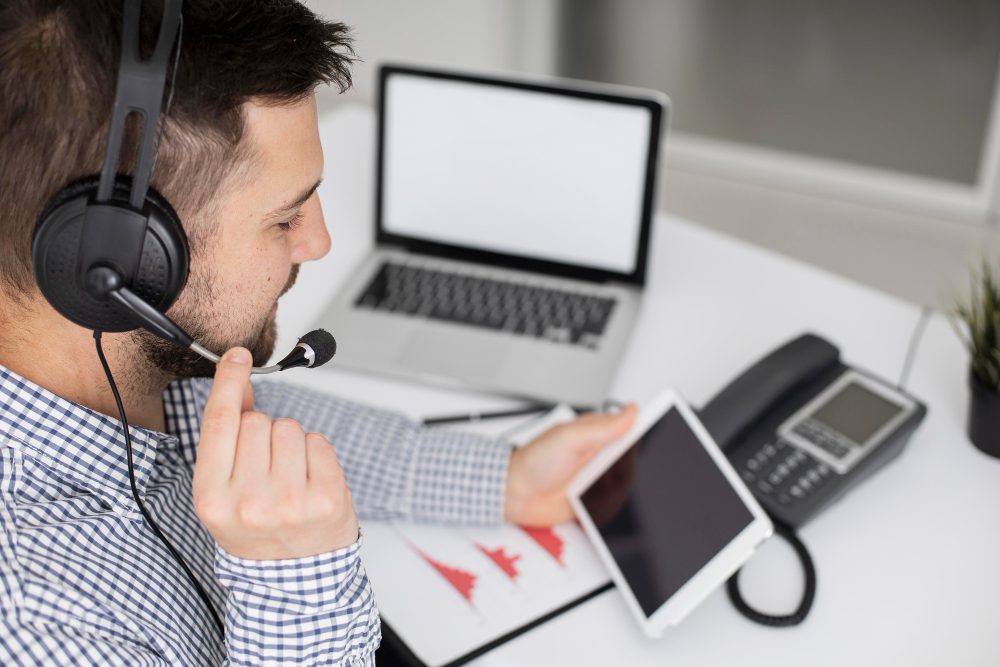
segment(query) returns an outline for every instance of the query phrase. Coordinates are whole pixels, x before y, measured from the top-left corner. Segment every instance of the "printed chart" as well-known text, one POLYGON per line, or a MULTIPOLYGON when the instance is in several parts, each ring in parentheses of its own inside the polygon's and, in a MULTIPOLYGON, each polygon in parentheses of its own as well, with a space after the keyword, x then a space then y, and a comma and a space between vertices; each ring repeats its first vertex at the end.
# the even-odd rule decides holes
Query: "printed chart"
MULTIPOLYGON (((610 577, 580 526, 574 522, 543 528, 508 525, 495 528, 455 528, 396 523, 364 522, 363 562, 372 583, 380 615, 426 665, 443 665, 501 637, 609 583, 610 577)), ((555 424, 574 418, 573 410, 562 404, 547 414, 499 434, 489 422, 463 426, 461 430, 472 430, 517 443, 525 443, 555 424)))
POLYGON ((570 522, 545 529, 509 525, 498 528, 453 528, 406 524, 365 522, 363 560, 373 586, 380 613, 419 658, 430 665, 442 664, 461 656, 607 583, 610 578, 579 525, 570 522))

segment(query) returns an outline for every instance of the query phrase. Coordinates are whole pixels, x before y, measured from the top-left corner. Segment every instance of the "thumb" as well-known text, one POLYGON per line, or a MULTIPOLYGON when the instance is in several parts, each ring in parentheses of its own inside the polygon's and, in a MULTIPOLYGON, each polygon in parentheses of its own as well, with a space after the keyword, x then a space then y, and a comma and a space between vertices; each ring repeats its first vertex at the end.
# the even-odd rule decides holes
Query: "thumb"
POLYGON ((625 434, 634 422, 637 415, 637 409, 634 403, 630 403, 618 413, 612 414, 605 414, 593 413, 582 416, 572 423, 572 436, 589 450, 596 450, 615 439, 625 434))

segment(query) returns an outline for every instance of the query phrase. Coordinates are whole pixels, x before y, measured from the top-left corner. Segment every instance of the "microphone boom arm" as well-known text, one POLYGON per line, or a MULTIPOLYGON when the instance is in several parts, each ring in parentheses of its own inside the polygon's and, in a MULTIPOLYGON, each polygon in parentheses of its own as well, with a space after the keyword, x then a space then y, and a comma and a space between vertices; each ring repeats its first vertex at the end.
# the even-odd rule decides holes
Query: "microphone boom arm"
MULTIPOLYGON (((93 268, 88 272, 86 286, 89 292, 97 298, 110 299, 131 315, 138 325, 160 337, 183 348, 189 349, 217 365, 221 357, 200 345, 185 331, 162 312, 146 302, 122 283, 120 275, 112 269, 103 266, 93 268)), ((290 353, 277 363, 263 367, 252 367, 251 374, 268 374, 300 366, 316 367, 325 363, 336 353, 336 340, 325 330, 320 329, 311 332, 302 337, 290 353)))

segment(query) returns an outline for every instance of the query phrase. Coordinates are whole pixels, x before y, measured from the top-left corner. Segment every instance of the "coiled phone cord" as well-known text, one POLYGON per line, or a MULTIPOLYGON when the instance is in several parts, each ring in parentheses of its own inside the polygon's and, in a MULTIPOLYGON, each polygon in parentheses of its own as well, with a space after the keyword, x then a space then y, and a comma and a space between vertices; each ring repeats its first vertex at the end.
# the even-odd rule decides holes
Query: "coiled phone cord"
POLYGON ((784 538, 794 549, 802 565, 805 581, 804 589, 801 601, 797 609, 790 614, 777 616, 763 613, 753 608, 745 601, 739 588, 738 579, 740 571, 735 572, 727 582, 727 590, 729 598, 738 611, 751 621, 772 627, 788 627, 798 625, 808 616, 814 600, 816 589, 816 573, 814 564, 807 548, 792 529, 772 517, 775 533, 784 538))

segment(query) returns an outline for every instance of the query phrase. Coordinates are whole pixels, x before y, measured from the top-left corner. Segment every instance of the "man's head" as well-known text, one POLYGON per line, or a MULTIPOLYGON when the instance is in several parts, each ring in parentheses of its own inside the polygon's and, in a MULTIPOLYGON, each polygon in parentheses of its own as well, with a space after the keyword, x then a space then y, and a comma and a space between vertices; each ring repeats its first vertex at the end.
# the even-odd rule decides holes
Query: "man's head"
MULTIPOLYGON (((150 184, 170 200, 182 220, 191 248, 191 270, 187 286, 168 314, 205 346, 220 351, 237 344, 251 348, 258 363, 271 355, 275 337, 273 305, 294 279, 298 264, 325 255, 330 245, 315 188, 323 171, 313 91, 318 84, 335 83, 344 91, 350 84, 351 45, 345 25, 323 22, 296 1, 189 0, 185 3, 182 44, 173 99, 150 184)), ((42 298, 35 287, 30 264, 30 240, 35 220, 49 198, 69 182, 99 171, 107 134, 120 46, 122 0, 8 0, 0 4, 0 142, 0 226, 5 240, 0 246, 0 299, 6 313, 39 309, 42 298)), ((131 338, 145 357, 171 376, 212 374, 212 366, 139 330, 131 338)), ((163 6, 156 0, 143 1, 142 43, 145 53, 154 43, 163 6)), ((131 173, 137 131, 126 132, 122 172, 131 173)))

